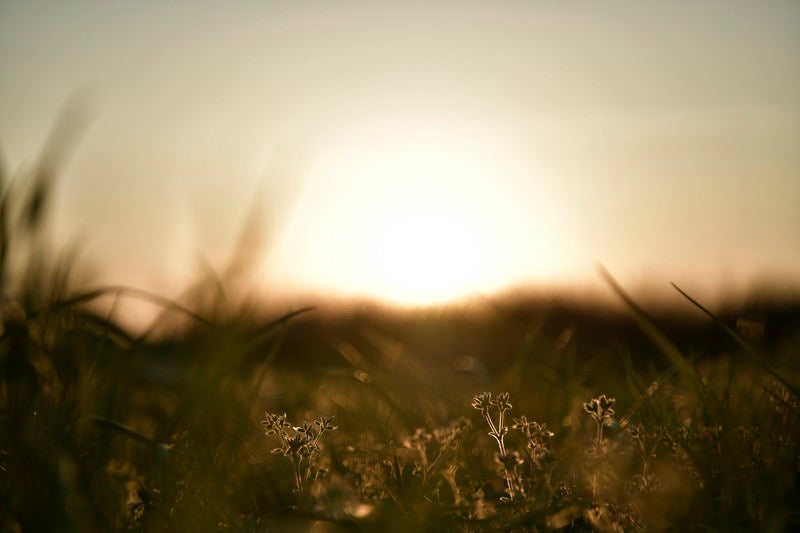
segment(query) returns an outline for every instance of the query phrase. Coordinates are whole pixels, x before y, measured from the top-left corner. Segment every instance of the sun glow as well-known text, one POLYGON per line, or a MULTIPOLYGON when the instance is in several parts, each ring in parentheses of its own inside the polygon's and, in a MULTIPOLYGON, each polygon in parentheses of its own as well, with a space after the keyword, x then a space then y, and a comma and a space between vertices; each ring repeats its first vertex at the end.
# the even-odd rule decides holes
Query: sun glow
POLYGON ((305 284, 344 293, 368 295, 403 304, 427 304, 447 301, 479 291, 491 291, 512 283, 543 249, 532 227, 536 220, 518 201, 509 179, 510 159, 487 145, 430 132, 416 135, 389 134, 360 136, 361 142, 341 142, 334 149, 323 151, 313 166, 286 241, 301 249, 303 268, 292 273, 305 284))

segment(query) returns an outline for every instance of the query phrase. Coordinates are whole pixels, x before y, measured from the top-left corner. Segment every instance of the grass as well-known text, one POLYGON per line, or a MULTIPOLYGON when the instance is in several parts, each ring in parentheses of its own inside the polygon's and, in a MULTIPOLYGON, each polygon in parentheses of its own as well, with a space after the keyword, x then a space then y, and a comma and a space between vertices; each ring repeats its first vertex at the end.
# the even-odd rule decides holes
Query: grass
POLYGON ((272 315, 224 297, 225 279, 197 285, 186 301, 175 302, 125 287, 88 288, 73 281, 70 258, 49 261, 41 245, 53 164, 43 164, 24 178, 34 185, 28 194, 8 185, 2 204, 2 334, 0 338, 0 529, 10 531, 498 531, 593 531, 734 530, 783 531, 800 528, 800 371, 800 306, 795 302, 744 306, 717 314, 687 299, 685 312, 649 315, 608 275, 610 288, 622 298, 625 314, 595 303, 566 299, 498 300, 496 308, 447 308, 410 312, 355 306, 334 314, 306 309, 272 315), (156 335, 134 336, 116 323, 115 304, 104 314, 96 304, 99 299, 145 298, 165 308, 156 335))

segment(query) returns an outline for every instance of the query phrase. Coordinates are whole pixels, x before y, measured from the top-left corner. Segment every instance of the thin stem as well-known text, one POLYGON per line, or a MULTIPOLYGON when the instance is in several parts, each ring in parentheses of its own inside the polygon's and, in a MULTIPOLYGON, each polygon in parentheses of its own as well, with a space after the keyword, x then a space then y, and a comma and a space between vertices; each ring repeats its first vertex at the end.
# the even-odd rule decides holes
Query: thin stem
POLYGON ((312 453, 316 450, 322 434, 325 430, 321 425, 318 432, 315 436, 313 442, 309 446, 309 457, 307 461, 305 472, 303 477, 307 480, 310 475, 310 470, 311 466, 310 455, 312 453))
POLYGON ((488 423, 493 434, 498 434, 497 428, 496 427, 494 423, 489 414, 488 408, 487 408, 483 410, 483 412, 484 416, 488 423))
POLYGON ((299 496, 303 493, 302 480, 300 465, 300 459, 294 456, 292 457, 295 468, 295 474, 296 490, 299 496))
POLYGON ((509 494, 511 500, 515 499, 516 492, 513 486, 513 484, 511 476, 508 470, 504 468, 506 481, 509 494))
POLYGON ((498 426, 500 430, 499 435, 498 442, 500 447, 500 451, 503 457, 506 455, 506 452, 504 444, 504 435, 502 431, 504 428, 504 410, 499 409, 499 417, 498 426))

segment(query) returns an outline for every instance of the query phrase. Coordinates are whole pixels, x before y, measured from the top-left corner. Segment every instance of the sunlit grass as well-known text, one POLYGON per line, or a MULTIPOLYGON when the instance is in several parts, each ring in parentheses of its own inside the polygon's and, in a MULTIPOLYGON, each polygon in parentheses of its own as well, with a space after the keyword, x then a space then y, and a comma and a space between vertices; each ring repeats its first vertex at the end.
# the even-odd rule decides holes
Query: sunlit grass
MULTIPOLYGON (((800 400, 798 396, 800 329, 798 305, 760 309, 763 321, 739 311, 698 319, 696 315, 650 316, 608 275, 610 286, 623 300, 628 317, 607 308, 555 300, 499 301, 496 308, 393 312, 354 307, 332 316, 302 308, 290 313, 272 313, 228 296, 225 277, 208 276, 176 302, 127 287, 87 288, 72 279, 73 258, 52 260, 35 242, 43 232, 50 180, 34 174, 28 196, 6 186, 3 202, 3 300, 0 345, 0 529, 12 531, 308 530, 463 531, 596 530, 600 531, 731 530, 784 531, 800 526, 800 400), (165 309, 154 330, 136 337, 116 323, 116 301, 142 297, 165 309), (109 310, 89 306, 102 297, 113 301, 109 310)), ((686 300, 687 314, 700 303, 686 300)))

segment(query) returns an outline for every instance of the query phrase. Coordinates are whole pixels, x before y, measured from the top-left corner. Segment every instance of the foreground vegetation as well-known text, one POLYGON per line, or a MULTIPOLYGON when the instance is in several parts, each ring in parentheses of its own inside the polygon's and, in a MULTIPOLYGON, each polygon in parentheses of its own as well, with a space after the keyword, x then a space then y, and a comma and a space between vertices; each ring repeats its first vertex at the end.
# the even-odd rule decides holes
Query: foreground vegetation
POLYGON ((201 283, 177 303, 126 288, 81 288, 72 281, 69 259, 47 263, 37 241, 44 218, 50 166, 43 164, 30 176, 30 193, 7 187, 2 206, 2 334, 0 338, 0 529, 7 531, 183 530, 290 531, 483 531, 596 530, 600 531, 733 530, 783 531, 800 527, 800 367, 800 314, 797 302, 752 302, 716 317, 687 299, 684 313, 648 316, 608 277, 624 308, 564 299, 498 300, 484 306, 399 312, 365 306, 330 312, 300 309, 277 317, 226 294, 224 279, 201 283), (118 301, 143 297, 163 307, 157 333, 134 336, 119 326, 118 301))
MULTIPOLYGON (((41 311, 9 302, 3 316, 0 430, 0 519, 4 530, 363 530, 549 530, 739 530, 782 531, 798 525, 799 407, 796 389, 797 329, 768 360, 747 352, 760 341, 738 345, 733 337, 725 350, 671 363, 659 348, 633 354, 624 340, 582 346, 580 324, 569 323, 556 338, 546 334, 547 315, 523 328, 513 352, 452 352, 450 357, 416 351, 413 334, 405 340, 390 336, 392 320, 342 316, 337 319, 287 318, 253 324, 244 313, 219 322, 197 323, 175 339, 136 339, 78 305, 86 295, 58 300, 41 311)), ((442 312, 406 316, 429 342, 445 321, 473 328, 468 316, 442 312)), ((488 336, 494 327, 483 315, 488 336)))

